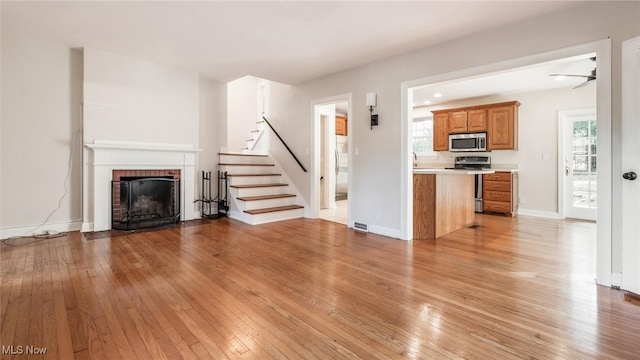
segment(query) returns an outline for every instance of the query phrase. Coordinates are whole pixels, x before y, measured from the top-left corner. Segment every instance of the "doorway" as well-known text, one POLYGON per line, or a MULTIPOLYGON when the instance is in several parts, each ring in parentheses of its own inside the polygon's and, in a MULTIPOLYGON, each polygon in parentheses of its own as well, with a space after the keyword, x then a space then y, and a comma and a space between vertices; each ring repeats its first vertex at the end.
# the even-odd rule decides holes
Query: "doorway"
MULTIPOLYGON (((408 240, 413 239, 413 188, 412 153, 410 117, 414 100, 411 88, 441 83, 454 82, 466 78, 481 77, 485 75, 538 64, 550 61, 593 53, 598 60, 598 75, 596 85, 596 103, 598 126, 597 148, 600 161, 598 165, 597 182, 598 205, 597 210, 596 281, 599 285, 612 286, 613 265, 612 258, 612 180, 610 175, 612 170, 611 115, 611 39, 602 40, 501 62, 404 82, 401 84, 402 110, 401 132, 402 136, 401 157, 403 159, 401 167, 401 217, 404 221, 401 225, 401 238, 408 240)), ((543 159, 548 159, 548 155, 541 153, 543 159)))
POLYGON ((597 217, 597 131, 596 108, 560 111, 558 116, 559 130, 558 144, 559 154, 559 201, 560 217, 595 221, 597 217))
POLYGON ((314 117, 316 125, 313 137, 315 141, 314 162, 312 169, 312 205, 317 198, 312 208, 319 218, 349 226, 350 187, 349 182, 351 170, 350 165, 350 127, 349 119, 350 115, 349 96, 346 96, 314 105, 314 117))

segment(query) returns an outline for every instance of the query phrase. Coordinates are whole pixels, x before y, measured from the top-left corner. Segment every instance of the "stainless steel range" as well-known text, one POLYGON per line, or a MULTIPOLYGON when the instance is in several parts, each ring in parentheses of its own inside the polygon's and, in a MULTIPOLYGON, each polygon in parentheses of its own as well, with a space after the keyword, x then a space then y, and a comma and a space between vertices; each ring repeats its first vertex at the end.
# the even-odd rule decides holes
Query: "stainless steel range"
MULTIPOLYGON (((465 169, 478 170, 491 169, 491 158, 487 156, 456 156, 454 164, 454 169, 465 169)), ((482 179, 482 175, 475 175, 475 212, 479 213, 483 212, 483 196, 482 179)))

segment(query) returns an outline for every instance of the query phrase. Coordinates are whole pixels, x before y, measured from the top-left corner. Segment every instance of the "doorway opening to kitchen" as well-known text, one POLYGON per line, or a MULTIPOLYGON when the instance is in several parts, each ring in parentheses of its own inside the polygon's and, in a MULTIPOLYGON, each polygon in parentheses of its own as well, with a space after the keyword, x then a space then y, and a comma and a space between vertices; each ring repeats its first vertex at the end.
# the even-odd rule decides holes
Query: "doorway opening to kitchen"
MULTIPOLYGON (((404 155, 402 182, 402 239, 412 239, 413 195, 413 115, 416 107, 425 108, 424 101, 430 100, 429 111, 443 109, 475 106, 479 101, 489 103, 519 99, 521 92, 505 92, 498 94, 489 90, 493 84, 529 86, 526 103, 521 101, 520 111, 519 150, 493 151, 488 153, 493 164, 518 163, 520 195, 518 215, 560 218, 562 212, 557 203, 560 190, 558 186, 559 169, 558 158, 558 112, 565 109, 596 108, 597 122, 597 154, 598 160, 594 185, 597 202, 596 214, 597 224, 590 224, 596 237, 590 253, 595 263, 596 280, 598 284, 611 286, 614 277, 612 271, 612 214, 611 204, 612 190, 610 173, 612 168, 611 153, 611 56, 610 39, 589 43, 469 69, 427 77, 402 83, 402 144, 404 155), (495 76, 501 76, 522 71, 534 72, 544 69, 537 78, 556 82, 552 74, 557 73, 590 75, 594 67, 591 58, 598 58, 598 71, 597 80, 575 90, 563 90, 563 99, 574 99, 582 92, 590 90, 593 94, 586 103, 566 105, 558 104, 555 109, 549 109, 549 103, 559 101, 559 96, 542 96, 542 90, 533 88, 534 81, 496 80, 495 76), (579 72, 574 72, 568 69, 550 71, 543 66, 570 62, 581 60, 587 68, 579 72), (473 91, 476 79, 480 81, 482 93, 459 96, 448 101, 449 87, 459 86, 462 91, 473 91), (418 91, 423 91, 430 99, 421 99, 418 91), (529 112, 526 117, 530 119, 528 125, 522 116, 524 112, 529 112), (490 80, 490 84, 482 83, 481 80, 490 80)), ((429 162, 445 167, 454 160, 455 153, 439 150, 429 162)), ((568 76, 567 81, 578 81, 573 86, 586 82, 584 78, 568 76)), ((434 147, 442 137, 434 132, 434 147)))
POLYGON ((350 187, 349 183, 351 171, 350 162, 351 127, 350 116, 350 95, 323 100, 314 105, 314 165, 312 169, 312 210, 316 211, 319 218, 349 226, 350 187))

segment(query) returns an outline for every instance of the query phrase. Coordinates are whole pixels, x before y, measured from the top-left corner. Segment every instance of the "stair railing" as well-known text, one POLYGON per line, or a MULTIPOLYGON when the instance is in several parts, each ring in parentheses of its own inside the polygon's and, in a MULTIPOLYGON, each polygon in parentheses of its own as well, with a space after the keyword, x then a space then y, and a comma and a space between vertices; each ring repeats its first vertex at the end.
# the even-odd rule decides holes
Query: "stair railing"
POLYGON ((277 137, 282 143, 290 154, 298 164, 304 172, 307 172, 306 168, 305 168, 286 143, 278 133, 267 119, 263 115, 263 119, 274 133, 277 137))

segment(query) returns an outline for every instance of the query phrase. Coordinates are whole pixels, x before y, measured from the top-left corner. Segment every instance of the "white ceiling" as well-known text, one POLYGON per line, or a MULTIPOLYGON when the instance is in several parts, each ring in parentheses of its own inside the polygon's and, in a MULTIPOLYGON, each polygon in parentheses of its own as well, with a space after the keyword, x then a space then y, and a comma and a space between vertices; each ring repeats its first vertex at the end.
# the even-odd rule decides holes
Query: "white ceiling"
POLYGON ((228 81, 247 75, 251 75, 290 84, 295 84, 414 50, 576 5, 577 1, 508 1, 504 2, 472 1, 463 2, 453 1, 314 1, 239 1, 107 2, 55 2, 10 2, 2 1, 2 33, 30 37, 77 47, 88 47, 194 71, 213 79, 228 81))
MULTIPOLYGON (((508 95, 521 93, 563 88, 573 88, 587 81, 586 77, 571 76, 560 80, 550 74, 586 75, 591 75, 591 71, 596 67, 596 62, 590 59, 596 54, 585 54, 577 57, 561 59, 540 64, 463 79, 417 87, 413 89, 413 105, 419 107, 424 106, 431 107, 461 100, 498 95, 508 95), (440 94, 440 97, 435 97, 434 94, 440 94)), ((594 86, 594 82, 591 82, 585 86, 594 86)))

